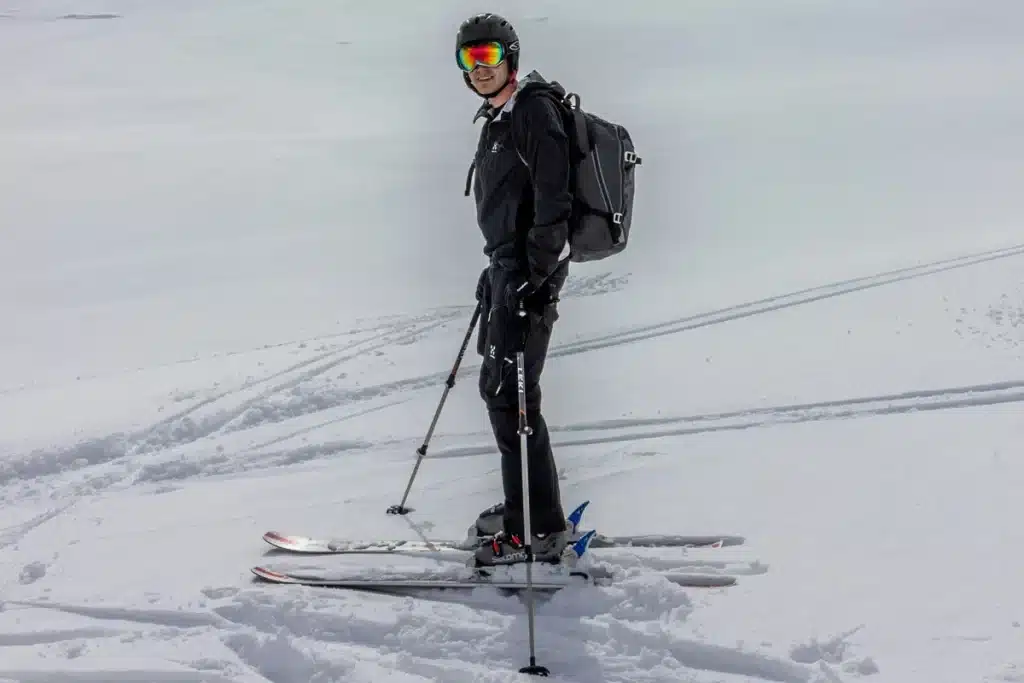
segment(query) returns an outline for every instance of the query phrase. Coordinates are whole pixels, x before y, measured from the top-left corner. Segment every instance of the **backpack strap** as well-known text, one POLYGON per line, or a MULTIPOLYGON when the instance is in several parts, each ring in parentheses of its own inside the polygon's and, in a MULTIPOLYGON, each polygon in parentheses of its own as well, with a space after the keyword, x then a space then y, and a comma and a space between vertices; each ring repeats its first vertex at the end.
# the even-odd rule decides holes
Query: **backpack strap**
POLYGON ((577 152, 581 157, 586 154, 590 147, 589 140, 589 135, 585 117, 580 107, 580 96, 576 93, 569 93, 561 100, 561 104, 568 110, 572 119, 573 137, 577 152))

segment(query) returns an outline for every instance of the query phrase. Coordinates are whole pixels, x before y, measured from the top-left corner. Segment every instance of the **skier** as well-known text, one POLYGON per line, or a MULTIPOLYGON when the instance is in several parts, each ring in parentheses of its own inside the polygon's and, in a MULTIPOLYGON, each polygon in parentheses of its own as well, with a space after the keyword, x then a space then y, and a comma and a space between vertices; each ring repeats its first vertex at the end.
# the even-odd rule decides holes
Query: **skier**
POLYGON ((502 17, 488 12, 468 18, 458 29, 456 57, 467 87, 485 100, 473 120, 485 118, 471 170, 478 222, 490 263, 479 275, 476 296, 483 306, 476 350, 484 357, 478 383, 500 454, 505 501, 482 513, 475 526, 477 535, 484 537, 475 555, 480 566, 523 561, 523 521, 516 367, 516 353, 523 350, 527 420, 533 432, 528 439, 532 548, 537 561, 553 561, 560 556, 571 536, 563 510, 548 429, 541 411, 540 379, 554 323, 558 318, 557 301, 568 271, 568 220, 571 210, 569 144, 564 120, 553 99, 536 95, 548 86, 535 72, 518 79, 519 40, 513 26, 502 17))

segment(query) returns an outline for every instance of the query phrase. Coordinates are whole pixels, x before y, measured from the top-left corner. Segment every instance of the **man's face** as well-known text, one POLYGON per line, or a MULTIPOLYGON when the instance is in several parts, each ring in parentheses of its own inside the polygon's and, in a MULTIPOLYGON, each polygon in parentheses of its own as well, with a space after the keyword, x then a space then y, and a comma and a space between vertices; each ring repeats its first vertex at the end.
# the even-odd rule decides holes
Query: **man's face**
POLYGON ((478 64, 469 74, 469 78, 473 86, 481 95, 488 96, 495 95, 503 86, 506 82, 508 75, 508 63, 505 61, 495 67, 488 67, 478 64))

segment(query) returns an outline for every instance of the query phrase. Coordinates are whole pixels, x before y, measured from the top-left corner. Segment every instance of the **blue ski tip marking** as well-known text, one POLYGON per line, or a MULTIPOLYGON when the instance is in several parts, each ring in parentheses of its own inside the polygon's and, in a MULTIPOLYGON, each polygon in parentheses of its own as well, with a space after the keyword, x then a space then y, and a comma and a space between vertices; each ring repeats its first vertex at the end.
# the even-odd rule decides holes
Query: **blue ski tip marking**
POLYGON ((591 501, 588 500, 579 505, 569 516, 568 520, 572 525, 572 532, 576 531, 582 519, 583 513, 591 501))
POLYGON ((586 551, 590 542, 596 533, 596 530, 591 530, 575 542, 571 548, 577 557, 581 557, 586 551))

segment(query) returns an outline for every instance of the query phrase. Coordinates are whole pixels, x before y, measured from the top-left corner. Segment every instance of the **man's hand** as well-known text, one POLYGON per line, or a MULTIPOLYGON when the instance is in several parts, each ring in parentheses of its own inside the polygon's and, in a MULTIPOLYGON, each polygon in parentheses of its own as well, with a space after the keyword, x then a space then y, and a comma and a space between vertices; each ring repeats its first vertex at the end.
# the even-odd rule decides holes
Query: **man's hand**
POLYGON ((536 291, 527 278, 520 276, 510 278, 506 286, 505 293, 505 304, 511 314, 518 315, 520 308, 525 305, 525 300, 536 291))

